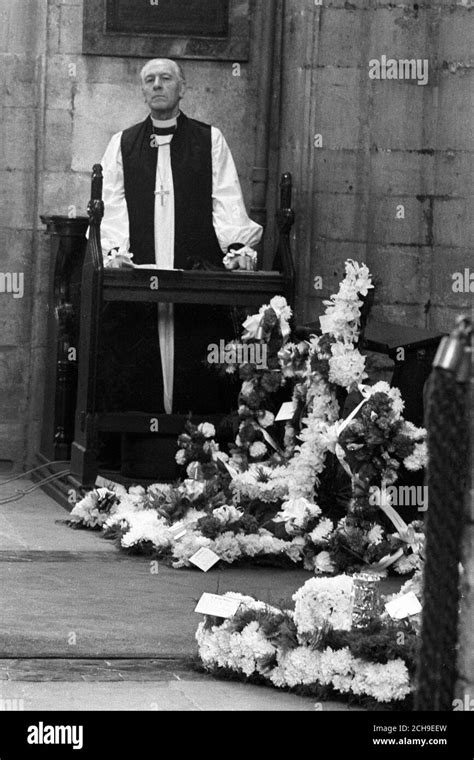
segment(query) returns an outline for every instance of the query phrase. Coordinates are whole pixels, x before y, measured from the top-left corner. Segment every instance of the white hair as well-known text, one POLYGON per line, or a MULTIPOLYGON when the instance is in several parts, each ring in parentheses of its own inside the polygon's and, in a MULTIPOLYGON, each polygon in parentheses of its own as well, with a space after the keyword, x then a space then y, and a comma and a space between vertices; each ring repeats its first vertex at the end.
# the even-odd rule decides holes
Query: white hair
POLYGON ((182 83, 186 82, 184 72, 180 64, 175 61, 171 59, 161 58, 157 58, 149 61, 143 66, 140 72, 140 77, 143 84, 145 72, 148 67, 153 64, 162 63, 166 63, 171 64, 174 69, 179 79, 182 83))

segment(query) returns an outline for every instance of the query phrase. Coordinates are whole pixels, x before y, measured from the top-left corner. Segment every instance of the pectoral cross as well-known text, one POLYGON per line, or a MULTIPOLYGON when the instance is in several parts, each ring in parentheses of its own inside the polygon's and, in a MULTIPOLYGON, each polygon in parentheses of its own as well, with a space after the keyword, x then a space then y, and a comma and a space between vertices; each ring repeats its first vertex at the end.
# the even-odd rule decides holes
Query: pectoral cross
POLYGON ((159 190, 155 190, 155 196, 160 194, 161 200, 161 206, 164 207, 164 196, 166 195, 170 195, 170 191, 166 191, 161 183, 161 189, 159 190))

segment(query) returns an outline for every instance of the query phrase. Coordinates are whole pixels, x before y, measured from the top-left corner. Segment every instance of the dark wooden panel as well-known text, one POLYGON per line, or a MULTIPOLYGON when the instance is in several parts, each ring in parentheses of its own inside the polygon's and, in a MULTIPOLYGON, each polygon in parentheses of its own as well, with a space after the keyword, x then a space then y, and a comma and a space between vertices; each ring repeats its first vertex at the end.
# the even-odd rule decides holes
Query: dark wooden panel
POLYGON ((191 35, 199 37, 214 36, 227 37, 229 32, 229 0, 188 0, 184 3, 178 3, 174 0, 159 0, 159 3, 152 4, 149 0, 107 0, 106 32, 135 33, 145 33, 175 35, 191 35))
POLYGON ((260 306, 277 294, 284 294, 288 285, 285 278, 277 272, 223 272, 164 270, 109 270, 104 270, 104 286, 103 297, 104 301, 122 301, 188 303, 253 306, 260 306), (158 289, 151 289, 151 278, 158 278, 158 289))
MULTIPOLYGON (((190 415, 178 414, 171 414, 131 412, 111 412, 99 414, 97 418, 98 429, 102 432, 132 433, 146 435, 150 435, 150 419, 156 420, 158 424, 158 430, 156 435, 172 435, 176 437, 184 432, 186 422, 190 415)), ((197 425, 203 422, 209 422, 217 426, 221 423, 224 414, 192 415, 192 422, 197 425)))
POLYGON ((175 59, 223 60, 235 62, 249 60, 250 42, 250 26, 255 0, 188 0, 179 4, 174 0, 160 0, 155 6, 148 0, 88 0, 84 3, 83 18, 83 53, 91 55, 148 58, 168 57, 175 59))

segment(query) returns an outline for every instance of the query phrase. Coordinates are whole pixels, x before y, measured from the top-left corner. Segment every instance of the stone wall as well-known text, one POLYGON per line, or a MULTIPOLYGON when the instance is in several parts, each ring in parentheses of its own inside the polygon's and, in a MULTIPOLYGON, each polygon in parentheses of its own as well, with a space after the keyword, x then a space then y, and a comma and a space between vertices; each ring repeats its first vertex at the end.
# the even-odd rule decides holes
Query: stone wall
POLYGON ((456 312, 469 307, 473 293, 453 294, 451 276, 472 264, 474 147, 473 130, 473 68, 474 3, 450 0, 415 3, 392 3, 387 0, 289 0, 286 4, 282 127, 280 166, 295 175, 297 224, 294 237, 299 269, 299 305, 301 317, 312 320, 321 312, 321 301, 336 289, 347 256, 366 262, 378 279, 376 315, 403 324, 440 329, 452 329, 456 312), (389 59, 429 59, 429 80, 425 86, 411 80, 369 79, 369 62, 384 55, 389 59), (323 291, 314 291, 314 276, 323 277, 323 291), (398 206, 404 206, 404 219, 397 219, 398 206), (322 137, 322 147, 314 147, 317 134, 322 137))
MULTIPOLYGON (((321 0, 276 0, 278 8, 286 10, 276 29, 277 49, 272 84, 271 167, 268 205, 271 219, 277 196, 275 179, 281 171, 293 172, 297 218, 293 241, 298 270, 298 317, 313 320, 321 311, 321 300, 336 289, 347 256, 366 261, 378 278, 376 313, 402 323, 451 329, 455 314, 467 306, 471 293, 452 293, 451 274, 468 266, 473 232, 472 198, 473 166, 472 109, 472 2, 465 0, 398 5, 382 0, 321 0), (368 78, 368 60, 382 56, 429 58, 431 78, 425 87, 410 81, 373 81, 368 78), (315 291, 312 284, 316 275, 323 277, 323 291, 315 291), (404 205, 405 219, 395 219, 398 205, 404 205), (314 147, 314 135, 322 134, 323 147, 314 147)), ((10 461, 16 468, 30 461, 38 444, 43 390, 49 247, 39 217, 40 213, 84 214, 88 199, 91 164, 99 160, 112 133, 146 116, 136 78, 144 60, 82 56, 82 0, 0 0, 0 50, 3 93, 1 175, 3 217, 0 221, 0 272, 24 272, 24 298, 14 299, 11 293, 0 293, 0 463, 10 461)), ((251 61, 241 67, 241 77, 232 76, 232 63, 184 61, 190 84, 182 110, 222 128, 234 153, 248 207, 250 203, 261 73, 255 63, 262 44, 258 22, 252 26, 251 61)), ((274 239, 272 228, 268 229, 266 259, 269 264, 274 239)), ((262 14, 266 0, 255 0, 262 14)))
MULTIPOLYGON (((31 459, 39 441, 43 392, 45 331, 48 306, 49 242, 39 218, 40 214, 85 215, 90 192, 90 173, 93 164, 99 161, 112 134, 143 119, 148 114, 139 89, 139 73, 145 59, 82 56, 82 0, 0 0, 2 84, 3 89, 1 178, 3 217, 0 223, 0 259, 2 272, 24 272, 25 293, 23 299, 13 299, 12 294, 0 294, 0 323, 3 329, 0 340, 0 467, 13 463, 15 469, 31 459)), ((254 159, 258 77, 252 67, 256 48, 260 43, 255 24, 252 29, 251 62, 240 66, 240 76, 234 76, 231 62, 183 61, 189 85, 182 111, 221 128, 232 150, 241 179, 246 202, 250 206, 251 176, 254 159)))
POLYGON ((40 301, 44 315, 48 262, 47 254, 37 244, 35 232, 39 210, 38 196, 42 189, 37 181, 42 139, 42 84, 43 80, 46 25, 46 3, 33 0, 19 0, 13 3, 8 0, 0 0, 0 48, 2 95, 0 186, 2 196, 0 226, 0 269, 3 274, 21 273, 24 278, 24 293, 22 298, 14 298, 12 293, 0 292, 0 465, 3 471, 12 466, 16 469, 24 462, 27 440, 35 438, 38 429, 29 426, 28 411, 31 385, 31 373, 44 346, 44 320, 35 324, 35 316, 40 301))

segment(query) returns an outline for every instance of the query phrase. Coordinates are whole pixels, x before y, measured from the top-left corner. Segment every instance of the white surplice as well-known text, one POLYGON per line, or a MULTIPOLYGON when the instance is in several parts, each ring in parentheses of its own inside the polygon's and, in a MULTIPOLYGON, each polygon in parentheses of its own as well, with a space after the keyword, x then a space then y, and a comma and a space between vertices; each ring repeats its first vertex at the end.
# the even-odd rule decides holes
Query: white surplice
MULTIPOLYGON (((213 224, 218 241, 224 256, 230 244, 239 243, 253 247, 258 244, 262 236, 263 228, 248 217, 234 161, 226 141, 219 129, 211 126, 212 156, 212 180, 213 224)), ((114 248, 119 248, 120 252, 129 252, 129 219, 125 196, 121 147, 121 131, 112 137, 102 159, 104 215, 101 225, 101 241, 104 254, 114 248)), ((171 135, 155 135, 159 145, 155 189, 155 261, 160 269, 173 269, 174 259, 175 216, 174 191, 170 151, 171 135), (161 194, 162 189, 169 194, 161 194)), ((163 400, 166 413, 172 413, 174 370, 174 333, 173 304, 158 304, 158 326, 163 376, 164 395, 163 400)), ((152 120, 155 127, 166 128, 176 124, 176 119, 162 121, 152 120)))

